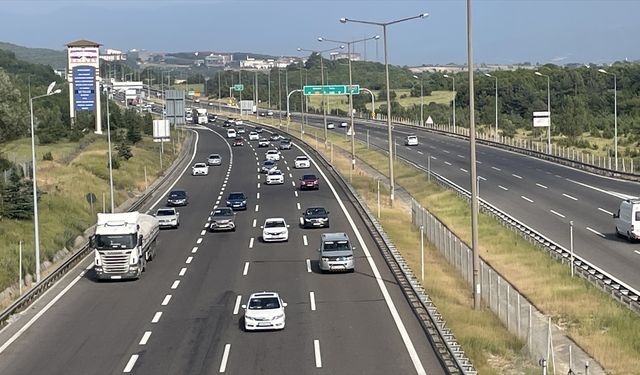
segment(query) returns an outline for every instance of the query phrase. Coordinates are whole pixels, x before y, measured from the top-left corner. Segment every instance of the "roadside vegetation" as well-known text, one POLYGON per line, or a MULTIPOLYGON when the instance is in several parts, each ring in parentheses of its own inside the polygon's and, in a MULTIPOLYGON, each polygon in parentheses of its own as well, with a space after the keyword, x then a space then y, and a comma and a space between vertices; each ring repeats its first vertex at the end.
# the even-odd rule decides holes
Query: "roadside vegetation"
MULTIPOLYGON (((582 279, 571 277, 569 269, 507 228, 485 214, 479 216, 479 240, 481 257, 507 279, 537 307, 546 314, 608 371, 615 374, 639 374, 640 362, 640 317, 582 279)), ((532 365, 521 356, 522 343, 507 331, 488 308, 478 312, 472 309, 472 297, 466 283, 438 252, 429 247, 428 268, 425 287, 470 357, 481 373, 513 373, 510 364, 520 364, 516 373, 533 371, 532 365)), ((430 182, 426 174, 399 160, 395 165, 397 185, 405 189, 467 243, 471 242, 469 204, 452 192, 430 182)), ((392 209, 387 206, 388 192, 383 191, 382 224, 415 272, 420 270, 419 235, 411 225, 410 208, 399 205, 392 209)), ((373 212, 376 208, 376 181, 363 170, 358 167, 351 182, 367 200, 373 212)), ((388 158, 381 152, 358 142, 355 153, 370 166, 384 175, 388 169, 388 158)), ((342 136, 330 133, 329 142, 334 145, 333 163, 345 176, 349 176, 349 160, 340 153, 350 153, 350 143, 342 136)), ((323 133, 320 128, 306 133, 305 140, 330 159, 330 151, 323 147, 323 133)), ((292 132, 299 129, 298 125, 291 127, 292 132)), ((277 120, 271 120, 273 126, 277 126, 277 120)))

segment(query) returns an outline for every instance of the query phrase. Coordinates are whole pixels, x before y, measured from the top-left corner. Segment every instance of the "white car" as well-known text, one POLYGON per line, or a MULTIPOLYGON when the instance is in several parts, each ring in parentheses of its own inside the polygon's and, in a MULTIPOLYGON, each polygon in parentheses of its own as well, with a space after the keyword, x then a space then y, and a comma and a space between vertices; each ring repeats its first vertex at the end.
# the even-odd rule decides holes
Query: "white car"
POLYGON ((408 135, 405 139, 405 145, 408 146, 417 146, 418 144, 418 137, 415 135, 408 135))
POLYGON ((276 184, 284 184, 284 175, 281 171, 276 169, 268 172, 266 178, 266 183, 267 185, 276 184))
POLYGON ((154 216, 155 216, 159 223, 160 228, 169 227, 178 228, 180 224, 179 221, 179 214, 174 207, 165 207, 157 210, 154 216))
POLYGON ((348 126, 347 122, 341 122, 340 125, 340 127, 345 128, 348 126))
POLYGON ((261 227, 263 230, 262 238, 264 242, 288 241, 288 226, 284 218, 267 218, 263 226, 261 227))
POLYGON ((294 163, 294 168, 310 168, 310 161, 308 157, 303 155, 296 157, 294 163))
POLYGON ((277 150, 268 150, 265 154, 265 159, 268 160, 279 161, 280 159, 280 152, 277 150))
POLYGON ((239 119, 236 119, 235 122, 236 125, 243 125, 243 120, 239 119))
POLYGON ((260 292, 251 294, 246 305, 242 305, 244 311, 244 327, 246 331, 259 330, 263 330, 284 329, 286 316, 285 313, 285 308, 287 305, 280 297, 278 293, 274 292, 260 292))
POLYGON ((210 154, 207 160, 207 164, 210 166, 217 166, 221 165, 221 156, 218 154, 210 154))
POLYGON ((242 127, 238 127, 237 130, 237 134, 245 134, 245 129, 242 127))
POLYGON ((327 129, 335 129, 335 124, 331 122, 329 123, 327 123, 327 129))
POLYGON ((273 116, 274 114, 274 112, 272 111, 268 111, 267 114, 267 116, 273 116))
POLYGON ((228 129, 227 132, 227 138, 235 138, 237 135, 236 130, 234 129, 228 129))
POLYGON ((251 141, 255 141, 259 140, 259 134, 257 132, 253 131, 252 130, 249 134, 249 140, 251 141))
POLYGON ((192 174, 193 176, 200 175, 208 175, 208 168, 207 164, 203 163, 195 163, 192 168, 192 174))
POLYGON ((258 142, 258 147, 269 147, 270 145, 270 141, 268 139, 264 138, 260 138, 258 142))

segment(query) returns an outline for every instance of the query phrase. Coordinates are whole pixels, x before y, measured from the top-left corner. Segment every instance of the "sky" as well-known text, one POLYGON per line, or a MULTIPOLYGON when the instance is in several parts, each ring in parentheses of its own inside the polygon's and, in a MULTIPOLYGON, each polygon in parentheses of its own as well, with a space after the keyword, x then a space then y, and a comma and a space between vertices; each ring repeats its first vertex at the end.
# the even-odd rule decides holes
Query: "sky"
MULTIPOLYGON (((332 47, 330 43, 317 41, 318 37, 347 41, 362 39, 382 34, 382 27, 353 23, 340 24, 340 18, 381 22, 387 22, 428 12, 429 17, 395 24, 387 27, 388 55, 390 64, 415 66, 425 64, 467 63, 466 0, 208 0, 1 0, 0 5, 0 41, 31 47, 64 49, 67 42, 79 39, 88 39, 103 44, 105 48, 127 50, 135 48, 161 52, 211 51, 224 52, 250 52, 281 56, 301 56, 297 48, 318 50, 332 47)), ((605 63, 627 59, 640 61, 640 20, 640 0, 472 0, 473 63, 605 63)), ((366 60, 383 61, 382 37, 378 42, 369 41, 366 46, 366 60)), ((364 46, 361 42, 354 49, 364 55, 364 46)))

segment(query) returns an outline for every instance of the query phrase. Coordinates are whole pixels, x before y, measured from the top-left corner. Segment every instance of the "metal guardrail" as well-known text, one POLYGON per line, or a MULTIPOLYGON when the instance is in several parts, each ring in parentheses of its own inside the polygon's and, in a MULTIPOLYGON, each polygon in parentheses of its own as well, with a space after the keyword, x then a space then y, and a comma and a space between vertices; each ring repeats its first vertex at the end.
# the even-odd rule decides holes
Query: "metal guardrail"
MULTIPOLYGON (((7 325, 9 318, 16 313, 21 311, 27 307, 65 275, 70 270, 76 266, 91 250, 88 242, 87 242, 40 282, 6 308, 0 314, 0 329, 7 325)), ((188 155, 187 148, 182 148, 181 153, 164 175, 163 179, 158 182, 150 190, 146 192, 135 202, 129 207, 128 211, 135 211, 146 203, 162 185, 163 181, 171 176, 188 155)), ((188 135, 189 139, 192 136, 188 135)))
MULTIPOLYGON (((353 188, 331 164, 316 150, 301 139, 290 133, 291 137, 298 141, 300 145, 304 145, 307 151, 316 157, 326 170, 330 172, 339 183, 343 191, 348 192, 347 196, 366 225, 368 231, 376 243, 380 251, 423 329, 433 346, 444 368, 451 374, 468 374, 473 375, 477 373, 472 363, 467 357, 452 331, 446 326, 446 322, 414 274, 410 267, 388 237, 381 226, 353 188)), ((283 130, 268 125, 247 121, 247 123, 279 130, 283 130)))
MULTIPOLYGON (((627 285, 581 257, 574 252, 574 269, 576 273, 593 284, 636 313, 640 313, 640 292, 627 285)), ((481 209, 495 218, 503 224, 513 230, 518 232, 531 243, 544 249, 561 262, 570 266, 571 260, 571 252, 542 234, 526 225, 482 199, 478 199, 481 209)), ((445 188, 454 190, 461 197, 470 200, 470 193, 466 190, 444 177, 419 165, 404 157, 395 155, 405 162, 426 173, 430 173, 439 184, 445 188)), ((379 146, 372 145, 383 152, 388 152, 379 146)))

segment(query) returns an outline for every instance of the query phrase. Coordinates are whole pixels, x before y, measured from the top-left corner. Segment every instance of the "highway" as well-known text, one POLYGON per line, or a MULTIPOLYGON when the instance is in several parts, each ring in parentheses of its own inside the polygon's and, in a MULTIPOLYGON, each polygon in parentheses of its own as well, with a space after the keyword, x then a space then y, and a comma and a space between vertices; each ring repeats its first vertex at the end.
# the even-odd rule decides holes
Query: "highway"
MULTIPOLYGON (((570 248, 570 221, 574 221, 574 248, 576 253, 636 290, 640 290, 640 247, 616 236, 611 214, 617 211, 622 199, 640 196, 640 184, 598 176, 593 174, 501 149, 477 144, 477 169, 480 181, 480 198, 502 210, 566 248, 570 248)), ((470 191, 469 152, 469 141, 395 123, 393 133, 399 155, 426 169, 429 157, 431 170, 465 189, 470 191), (402 141, 407 134, 418 134, 419 146, 406 147, 402 141)), ((368 130, 370 144, 388 150, 386 123, 355 119, 356 138, 365 142, 368 130)), ((329 117, 337 128, 328 131, 344 135, 347 129, 336 126, 345 118, 329 117)), ((307 117, 311 126, 323 128, 322 116, 312 115, 307 117)), ((300 121, 299 115, 293 115, 292 120, 300 121)))
MULTIPOLYGON (((291 151, 284 151, 279 165, 285 173, 285 184, 267 186, 257 169, 265 149, 258 149, 255 141, 232 149, 223 135, 226 131, 218 125, 197 128, 197 144, 192 161, 204 161, 210 153, 220 153, 224 160, 220 167, 210 167, 209 176, 191 176, 189 165, 174 185, 189 192, 189 206, 179 208, 181 223, 179 229, 161 231, 157 256, 140 280, 127 282, 96 282, 92 272, 93 255, 88 257, 57 286, 0 334, 0 370, 1 374, 189 374, 220 373, 243 374, 445 374, 427 337, 370 236, 357 228, 365 227, 353 208, 330 174, 320 171, 315 163, 309 171, 293 169, 293 159, 302 152, 296 144, 291 151), (298 224, 303 209, 320 205, 331 211, 331 231, 345 231, 355 245, 356 269, 354 273, 324 275, 318 271, 316 259, 321 229, 301 229, 298 224), (252 292, 277 291, 288 305, 286 327, 283 331, 263 332, 243 332, 241 306, 252 292), (237 213, 235 232, 208 233, 208 219, 215 205, 224 205, 226 194, 240 190, 249 196, 247 210, 237 213), (289 225, 289 241, 284 243, 262 243, 260 224, 268 217, 284 217, 289 225), (321 175, 319 191, 298 191, 298 178, 305 173, 321 175)), ((165 204, 161 198, 156 206, 165 204)))

